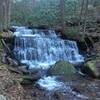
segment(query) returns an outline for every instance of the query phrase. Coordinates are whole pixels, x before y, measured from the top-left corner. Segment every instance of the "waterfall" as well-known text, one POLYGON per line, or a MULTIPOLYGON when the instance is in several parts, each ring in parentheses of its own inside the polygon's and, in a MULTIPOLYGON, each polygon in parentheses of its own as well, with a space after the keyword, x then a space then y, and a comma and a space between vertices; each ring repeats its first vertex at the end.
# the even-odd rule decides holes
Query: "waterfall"
POLYGON ((24 27, 16 27, 16 32, 13 34, 16 36, 15 41, 14 53, 17 58, 23 63, 28 65, 30 69, 33 68, 40 68, 45 69, 49 68, 50 65, 54 64, 58 61, 60 60, 64 60, 69 61, 69 62, 74 64, 79 62, 83 62, 84 60, 83 56, 79 54, 79 52, 76 41, 64 40, 59 37, 59 33, 57 33, 53 30, 47 30, 33 29, 28 29, 24 27))

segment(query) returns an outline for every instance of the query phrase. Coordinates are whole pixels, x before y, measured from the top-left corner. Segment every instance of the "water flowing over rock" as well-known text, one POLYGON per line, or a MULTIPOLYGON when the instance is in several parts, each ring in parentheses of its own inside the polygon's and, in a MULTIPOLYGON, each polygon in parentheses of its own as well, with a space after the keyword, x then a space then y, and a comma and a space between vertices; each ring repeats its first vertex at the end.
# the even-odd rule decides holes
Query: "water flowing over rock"
POLYGON ((70 78, 76 74, 76 71, 73 65, 66 61, 61 61, 57 62, 51 69, 50 67, 50 71, 49 71, 51 75, 55 75, 69 77, 70 75, 70 78))
MULTIPOLYGON (((28 65, 29 69, 39 69, 41 74, 40 74, 43 78, 37 81, 37 84, 44 88, 45 89, 51 91, 51 90, 60 89, 61 89, 63 85, 64 87, 64 83, 57 80, 56 77, 57 76, 46 76, 44 71, 50 68, 50 66, 54 64, 58 61, 63 60, 67 61, 73 64, 79 63, 84 61, 84 58, 81 54, 80 56, 78 49, 76 41, 64 40, 59 37, 59 33, 57 33, 53 30, 47 29, 49 30, 35 29, 28 29, 24 27, 14 27, 16 28, 16 32, 14 32, 15 37, 15 41, 14 54, 17 59, 22 63, 28 65)), ((65 87, 64 88, 65 90, 65 87)))
POLYGON ((59 81, 57 81, 55 76, 52 77, 48 76, 49 77, 45 77, 41 79, 37 82, 39 85, 43 87, 43 89, 46 89, 50 91, 53 90, 65 89, 66 87, 64 83, 59 81))
POLYGON ((53 30, 45 30, 33 29, 33 30, 25 28, 26 27, 16 27, 16 32, 13 34, 16 36, 15 41, 14 53, 17 58, 23 63, 28 65, 30 69, 33 68, 48 69, 50 65, 54 64, 58 61, 60 60, 64 60, 69 61, 69 62, 74 64, 79 62, 83 62, 84 60, 84 58, 80 55, 78 50, 77 43, 74 41, 66 40, 62 40, 64 39, 59 38, 59 34, 57 33, 53 30))

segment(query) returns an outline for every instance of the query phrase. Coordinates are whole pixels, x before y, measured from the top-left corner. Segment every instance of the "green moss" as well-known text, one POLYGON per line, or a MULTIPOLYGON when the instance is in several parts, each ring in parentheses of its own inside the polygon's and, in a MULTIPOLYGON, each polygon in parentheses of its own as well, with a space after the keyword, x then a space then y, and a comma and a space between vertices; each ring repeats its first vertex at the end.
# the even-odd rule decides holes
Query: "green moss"
POLYGON ((98 67, 100 63, 100 58, 95 58, 95 60, 88 61, 85 65, 85 69, 86 73, 96 78, 99 78, 100 76, 100 68, 98 67))
POLYGON ((53 75, 59 75, 70 76, 74 74, 75 72, 76 74, 76 71, 73 65, 68 62, 64 61, 60 61, 56 63, 52 69, 51 72, 53 75))
POLYGON ((86 63, 86 66, 88 66, 90 70, 91 69, 93 72, 96 68, 96 62, 97 61, 93 60, 86 63))

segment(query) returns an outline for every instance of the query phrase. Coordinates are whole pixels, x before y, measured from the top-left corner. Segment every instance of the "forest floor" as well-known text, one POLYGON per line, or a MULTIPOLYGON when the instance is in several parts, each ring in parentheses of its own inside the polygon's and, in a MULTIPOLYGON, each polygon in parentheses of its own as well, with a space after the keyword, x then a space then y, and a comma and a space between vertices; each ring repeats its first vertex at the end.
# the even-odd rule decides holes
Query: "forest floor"
POLYGON ((100 80, 96 80, 89 78, 83 77, 79 77, 76 79, 72 81, 75 81, 73 85, 72 83, 73 92, 72 93, 66 92, 60 93, 62 92, 56 91, 57 92, 52 92, 52 94, 50 94, 50 92, 43 90, 39 88, 33 84, 29 85, 21 85, 19 81, 18 81, 21 76, 21 74, 14 72, 8 69, 12 66, 9 66, 4 64, 0 64, 0 95, 4 95, 2 96, 6 97, 6 100, 75 100, 73 99, 78 100, 100 100, 100 80), (87 99, 83 96, 89 97, 89 99, 87 99), (79 93, 80 95, 77 94, 79 93))
POLYGON ((6 100, 40 100, 39 97, 41 96, 38 96, 38 99, 36 98, 35 97, 41 93, 43 92, 39 92, 38 89, 34 88, 34 86, 30 85, 32 86, 22 86, 18 80, 21 76, 22 75, 15 72, 11 72, 8 67, 12 67, 4 64, 0 64, 0 95, 3 95, 6 99, 6 100), (31 97, 32 94, 34 97, 31 97))
POLYGON ((0 94, 6 97, 7 99, 8 100, 24 100, 23 97, 23 89, 21 85, 19 84, 14 76, 16 75, 14 74, 12 75, 9 70, 8 71, 7 65, 1 64, 0 67, 0 94))
MULTIPOLYGON (((3 96, 7 99, 5 100, 47 100, 47 99, 44 94, 45 94, 45 91, 42 90, 35 86, 33 85, 35 84, 27 85, 21 85, 19 81, 20 77, 22 77, 22 74, 16 73, 17 72, 17 69, 15 69, 16 71, 12 71, 8 69, 12 68, 14 67, 4 64, 1 63, 0 66, 0 97, 1 95, 3 96)), ((0 100, 2 100, 1 98, 0 100)))
MULTIPOLYGON (((70 84, 73 91, 72 92, 74 93, 69 93, 68 91, 63 93, 62 93, 58 91, 51 93, 50 93, 47 91, 41 89, 34 84, 28 85, 21 85, 19 81, 22 76, 22 74, 21 73, 17 73, 13 71, 9 70, 9 68, 13 68, 13 66, 11 66, 4 64, 0 63, 0 95, 3 95, 6 99, 7 100, 100 100, 100 80, 97 80, 85 77, 79 77, 81 76, 77 77, 74 81, 73 79, 73 84, 70 84), (87 97, 89 98, 84 98, 87 97)), ((95 50, 96 48, 96 54, 97 52, 99 56, 100 54, 100 42, 99 42, 95 44, 94 43, 95 50)), ((98 33, 92 35, 97 36, 99 35, 100 37, 100 33, 96 34, 98 33)), ((88 34, 89 36, 92 34, 88 34)))

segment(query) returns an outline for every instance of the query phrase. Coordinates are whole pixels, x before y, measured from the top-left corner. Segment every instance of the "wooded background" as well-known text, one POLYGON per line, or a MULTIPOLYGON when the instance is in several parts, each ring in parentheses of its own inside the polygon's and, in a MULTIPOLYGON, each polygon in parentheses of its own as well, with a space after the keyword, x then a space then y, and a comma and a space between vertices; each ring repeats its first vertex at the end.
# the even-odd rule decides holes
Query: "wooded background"
POLYGON ((99 18, 100 20, 100 0, 0 0, 0 31, 4 30, 2 29, 6 29, 11 25, 24 25, 39 26, 44 25, 50 27, 60 27, 64 28, 70 24, 73 23, 75 23, 79 25, 83 22, 85 27, 87 22, 91 22, 90 23, 98 20, 99 18))
POLYGON ((11 11, 11 0, 0 0, 0 28, 1 32, 3 29, 7 29, 10 25, 11 11))

